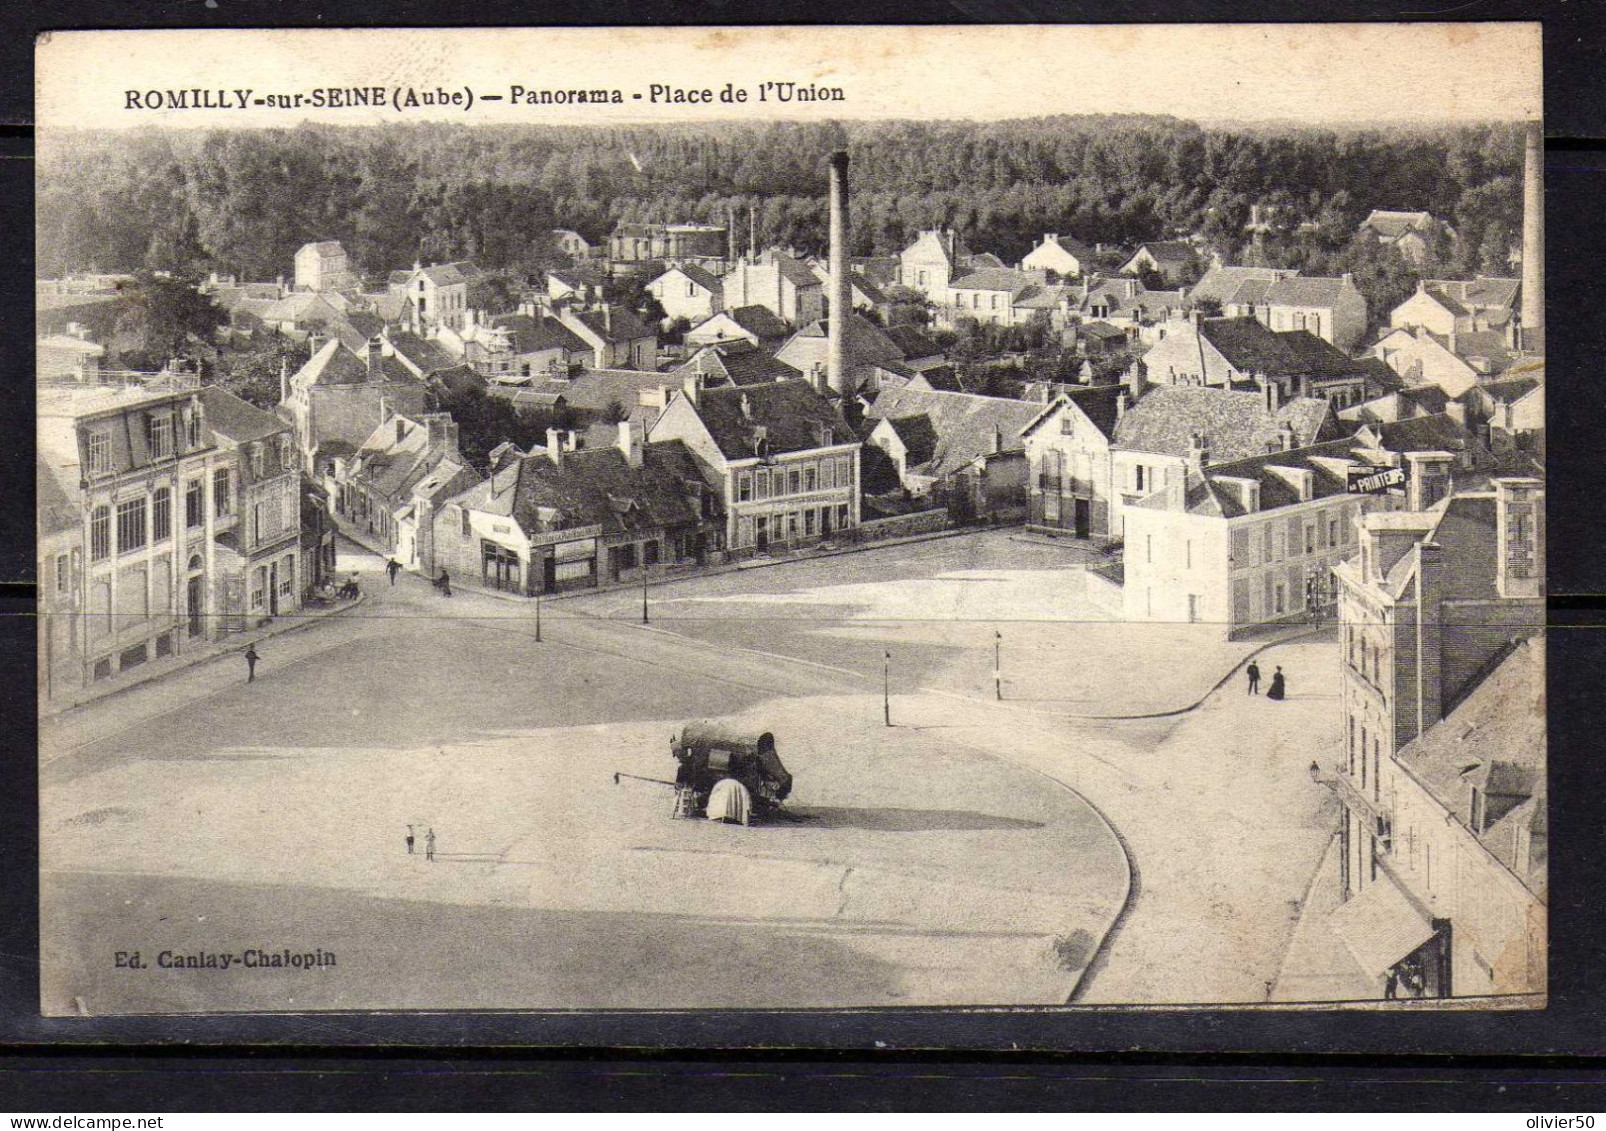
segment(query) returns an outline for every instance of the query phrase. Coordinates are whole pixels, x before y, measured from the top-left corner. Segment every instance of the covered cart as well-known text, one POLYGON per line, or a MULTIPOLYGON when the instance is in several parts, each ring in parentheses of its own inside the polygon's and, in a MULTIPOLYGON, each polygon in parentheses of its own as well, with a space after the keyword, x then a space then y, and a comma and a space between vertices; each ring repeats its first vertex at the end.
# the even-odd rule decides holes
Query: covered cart
POLYGON ((705 816, 746 824, 750 815, 762 820, 772 815, 791 792, 793 778, 779 757, 772 732, 756 734, 741 733, 714 722, 688 722, 672 741, 672 753, 678 763, 676 816, 705 816))

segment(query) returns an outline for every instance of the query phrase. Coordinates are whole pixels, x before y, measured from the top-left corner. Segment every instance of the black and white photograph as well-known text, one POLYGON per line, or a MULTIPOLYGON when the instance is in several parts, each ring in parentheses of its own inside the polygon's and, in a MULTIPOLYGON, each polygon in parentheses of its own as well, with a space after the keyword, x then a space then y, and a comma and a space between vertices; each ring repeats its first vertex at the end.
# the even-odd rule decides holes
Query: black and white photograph
POLYGON ((348 1011, 624 1011, 1231 1007, 1288 1010, 1542 1009, 1547 1001, 1544 220, 1540 34, 1537 24, 59 31, 38 41, 36 195, 40 1010, 47 1017, 348 1011))

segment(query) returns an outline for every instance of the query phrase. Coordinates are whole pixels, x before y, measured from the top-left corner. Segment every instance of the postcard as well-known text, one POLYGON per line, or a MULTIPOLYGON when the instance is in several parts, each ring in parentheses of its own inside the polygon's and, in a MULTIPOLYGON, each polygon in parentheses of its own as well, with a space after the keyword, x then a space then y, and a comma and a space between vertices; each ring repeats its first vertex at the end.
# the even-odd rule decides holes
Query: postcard
POLYGON ((42 1003, 46 1016, 344 1011, 1242 1007, 1285 1009, 1541 1008, 1546 1002, 1545 397, 1541 63, 1537 23, 1346 25, 67 31, 37 44, 37 418, 42 1003))

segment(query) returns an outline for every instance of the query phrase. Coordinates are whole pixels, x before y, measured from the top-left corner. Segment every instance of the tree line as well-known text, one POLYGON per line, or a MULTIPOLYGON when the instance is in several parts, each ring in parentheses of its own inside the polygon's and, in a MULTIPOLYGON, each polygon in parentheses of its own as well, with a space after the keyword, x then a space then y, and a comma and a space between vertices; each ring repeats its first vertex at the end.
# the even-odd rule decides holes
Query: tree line
POLYGON ((1164 116, 1063 116, 997 122, 735 123, 647 127, 471 127, 446 124, 195 131, 68 131, 42 136, 37 157, 38 272, 46 278, 81 270, 158 270, 190 275, 215 270, 258 280, 291 274, 295 249, 311 240, 338 239, 373 278, 417 260, 472 258, 488 269, 535 270, 557 260, 551 229, 572 227, 596 243, 621 222, 736 220, 738 242, 745 247, 751 208, 760 243, 824 248, 827 153, 845 147, 852 157, 850 213, 856 254, 895 254, 922 228, 954 226, 972 246, 1014 262, 1047 230, 1088 242, 1122 244, 1198 231, 1230 260, 1242 252, 1251 205, 1276 205, 1276 216, 1308 222, 1297 239, 1271 234, 1259 254, 1300 259, 1309 267, 1342 258, 1359 221, 1373 208, 1428 210, 1453 225, 1459 238, 1442 252, 1446 269, 1504 269, 1506 251, 1520 230, 1522 138, 1519 125, 1350 129, 1211 127, 1164 116))

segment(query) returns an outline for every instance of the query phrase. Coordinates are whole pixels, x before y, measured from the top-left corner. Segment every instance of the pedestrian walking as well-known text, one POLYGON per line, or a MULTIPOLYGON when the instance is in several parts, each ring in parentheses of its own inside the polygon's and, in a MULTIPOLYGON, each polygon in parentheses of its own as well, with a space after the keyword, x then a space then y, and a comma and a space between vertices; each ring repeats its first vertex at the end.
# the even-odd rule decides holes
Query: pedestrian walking
POLYGON ((405 838, 405 842, 407 854, 414 855, 415 842, 414 827, 412 824, 408 824, 405 838))
POLYGON ((425 837, 426 861, 433 862, 435 859, 435 854, 436 836, 431 826, 427 831, 425 837))
POLYGON ((1280 665, 1275 671, 1270 683, 1267 694, 1268 699, 1279 701, 1284 700, 1286 693, 1286 682, 1280 665))
POLYGON ((397 575, 401 569, 401 564, 392 558, 388 560, 385 567, 388 575, 391 586, 394 586, 397 575))
POLYGON ((254 682, 256 664, 260 658, 253 645, 249 645, 244 654, 248 667, 248 682, 254 682))
POLYGON ((1251 661, 1247 668, 1246 672, 1248 680, 1248 695, 1259 695, 1258 687, 1260 680, 1260 671, 1257 664, 1251 661))
POLYGON ((447 570, 443 568, 438 579, 437 584, 444 597, 452 597, 449 574, 447 570))
POLYGON ((1397 1000, 1400 975, 1398 966, 1389 968, 1384 989, 1385 1000, 1397 1000))

